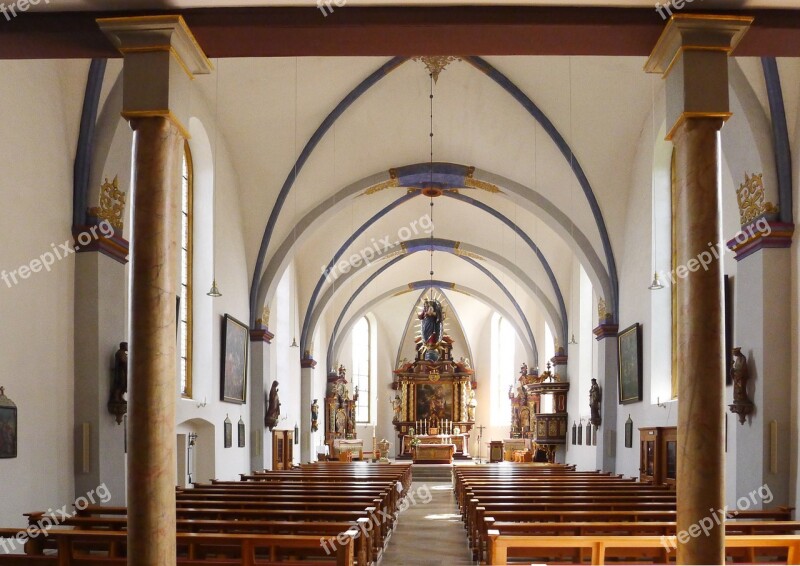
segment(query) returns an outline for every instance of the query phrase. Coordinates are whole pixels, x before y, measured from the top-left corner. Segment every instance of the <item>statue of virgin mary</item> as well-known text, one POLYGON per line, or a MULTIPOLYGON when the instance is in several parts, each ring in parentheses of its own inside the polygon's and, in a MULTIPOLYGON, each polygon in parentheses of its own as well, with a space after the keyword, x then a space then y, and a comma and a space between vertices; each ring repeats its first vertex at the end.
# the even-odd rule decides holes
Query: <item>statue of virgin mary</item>
POLYGON ((437 300, 433 299, 425 299, 422 309, 418 316, 421 321, 421 333, 425 346, 432 347, 439 343, 442 337, 443 331, 443 319, 441 303, 437 300))

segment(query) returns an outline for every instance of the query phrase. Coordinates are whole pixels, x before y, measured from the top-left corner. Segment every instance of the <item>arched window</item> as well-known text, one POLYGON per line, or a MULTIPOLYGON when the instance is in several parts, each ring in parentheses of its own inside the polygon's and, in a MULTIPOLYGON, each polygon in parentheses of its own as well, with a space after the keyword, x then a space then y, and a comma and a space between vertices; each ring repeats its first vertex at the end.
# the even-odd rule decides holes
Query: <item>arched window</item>
POLYGON ((503 317, 496 312, 492 318, 491 347, 492 386, 491 391, 491 418, 493 426, 504 426, 510 424, 511 409, 508 394, 509 388, 514 386, 516 376, 515 371, 515 351, 516 333, 511 324, 503 317))
POLYGON ((179 326, 178 330, 180 361, 180 371, 181 395, 188 398, 192 398, 192 199, 192 164, 191 153, 187 142, 184 146, 182 173, 181 212, 180 288, 179 303, 179 326))
POLYGON ((358 387, 358 399, 356 407, 356 423, 371 423, 371 390, 370 386, 371 378, 371 340, 370 323, 366 317, 362 317, 354 326, 351 335, 353 369, 352 373, 353 387, 358 387))

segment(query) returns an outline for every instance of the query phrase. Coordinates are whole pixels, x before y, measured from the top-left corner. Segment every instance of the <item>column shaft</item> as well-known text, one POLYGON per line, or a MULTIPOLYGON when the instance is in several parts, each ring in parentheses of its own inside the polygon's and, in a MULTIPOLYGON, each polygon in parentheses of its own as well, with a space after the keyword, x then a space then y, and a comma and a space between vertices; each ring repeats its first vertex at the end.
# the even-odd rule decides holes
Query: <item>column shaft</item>
MULTIPOLYGON (((677 283, 678 319, 678 419, 677 532, 693 534, 702 519, 713 518, 714 511, 724 508, 724 379, 723 286, 721 261, 713 261, 706 270, 698 269, 696 256, 721 241, 720 147, 719 134, 723 121, 716 118, 688 118, 675 130, 677 189, 675 199, 677 230, 677 258, 679 266, 686 266, 689 271, 677 283)), ((719 527, 697 536, 689 536, 687 541, 678 544, 677 559, 678 564, 724 564, 724 529, 719 527)))
POLYGON ((134 130, 134 198, 132 244, 130 318, 131 322, 130 351, 128 493, 128 564, 142 566, 176 564, 176 523, 175 500, 176 465, 175 452, 176 344, 175 302, 178 273, 177 242, 180 194, 179 179, 183 138, 173 123, 162 117, 132 119, 131 125, 134 130))

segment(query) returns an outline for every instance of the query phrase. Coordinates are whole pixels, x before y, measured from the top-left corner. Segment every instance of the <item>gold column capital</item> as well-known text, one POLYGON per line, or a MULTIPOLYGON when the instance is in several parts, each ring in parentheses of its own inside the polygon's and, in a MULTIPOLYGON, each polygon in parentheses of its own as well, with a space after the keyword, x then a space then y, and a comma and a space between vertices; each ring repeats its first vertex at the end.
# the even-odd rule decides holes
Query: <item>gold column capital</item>
POLYGON ((752 23, 754 18, 745 16, 682 14, 672 17, 663 31, 644 67, 645 72, 661 74, 666 81, 666 107, 667 139, 671 140, 677 129, 688 119, 711 118, 725 121, 731 116, 729 104, 728 56, 733 52, 752 23))
POLYGON ((667 76, 684 51, 718 51, 731 54, 753 22, 754 18, 747 16, 692 14, 678 14, 671 17, 659 38, 644 67, 647 73, 658 73, 667 76))
POLYGON ((213 66, 180 15, 149 16, 100 18, 96 21, 101 30, 124 57, 123 78, 124 82, 122 116, 129 121, 139 118, 164 117, 177 126, 185 139, 189 139, 188 124, 191 82, 197 74, 210 74, 213 66))
POLYGON ((207 57, 181 15, 157 15, 152 16, 118 17, 100 18, 96 21, 101 30, 123 55, 160 52, 169 53, 191 79, 196 74, 209 74, 213 69, 213 65, 207 57))

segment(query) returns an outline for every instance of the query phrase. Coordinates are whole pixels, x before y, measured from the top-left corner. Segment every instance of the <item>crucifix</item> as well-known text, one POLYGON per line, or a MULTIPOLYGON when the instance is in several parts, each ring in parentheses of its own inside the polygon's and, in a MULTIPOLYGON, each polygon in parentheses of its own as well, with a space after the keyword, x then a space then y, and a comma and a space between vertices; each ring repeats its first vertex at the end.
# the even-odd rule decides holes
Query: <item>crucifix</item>
POLYGON ((478 431, 479 434, 478 439, 478 446, 479 462, 477 463, 481 464, 482 463, 482 459, 481 455, 482 451, 482 435, 483 431, 486 427, 482 425, 475 427, 478 431))

